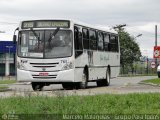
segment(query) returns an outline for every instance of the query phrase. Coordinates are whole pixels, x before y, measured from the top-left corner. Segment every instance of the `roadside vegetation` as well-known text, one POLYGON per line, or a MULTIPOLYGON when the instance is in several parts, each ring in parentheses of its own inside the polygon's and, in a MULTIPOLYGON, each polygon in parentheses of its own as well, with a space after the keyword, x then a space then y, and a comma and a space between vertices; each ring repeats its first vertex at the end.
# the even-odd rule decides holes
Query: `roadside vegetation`
POLYGON ((7 86, 0 86, 0 92, 2 92, 8 90, 9 87, 7 86))
POLYGON ((18 82, 15 80, 0 80, 0 84, 12 84, 18 82))
POLYGON ((0 92, 3 92, 8 90, 9 88, 9 86, 7 85, 15 83, 18 81, 14 80, 0 80, 0 92))
POLYGON ((122 114, 160 114, 160 94, 156 93, 152 94, 136 94, 116 95, 108 94, 104 95, 86 96, 69 96, 65 97, 60 95, 60 96, 55 97, 37 96, 33 97, 29 96, 25 97, 19 97, 1 98, 0 101, 0 114, 6 114, 10 113, 21 114, 87 114, 111 114, 115 115, 122 114))
POLYGON ((120 60, 121 68, 122 66, 121 73, 124 74, 128 74, 129 70, 131 70, 132 74, 133 74, 137 67, 134 63, 140 61, 141 53, 139 45, 136 41, 136 37, 134 37, 131 35, 122 27, 120 27, 124 25, 118 25, 114 27, 117 32, 118 32, 120 44, 120 54, 121 52, 120 60))
POLYGON ((151 83, 155 84, 160 85, 160 79, 159 78, 155 78, 157 79, 145 80, 141 82, 147 83, 151 83))
POLYGON ((145 76, 157 76, 157 74, 132 74, 134 75, 130 74, 125 74, 127 75, 119 75, 119 77, 132 77, 145 76))

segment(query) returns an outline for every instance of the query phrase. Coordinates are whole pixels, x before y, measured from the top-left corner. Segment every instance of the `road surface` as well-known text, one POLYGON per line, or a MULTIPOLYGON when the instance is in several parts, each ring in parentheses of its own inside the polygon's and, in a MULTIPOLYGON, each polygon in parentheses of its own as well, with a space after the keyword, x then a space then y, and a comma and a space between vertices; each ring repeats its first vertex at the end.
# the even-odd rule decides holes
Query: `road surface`
POLYGON ((10 90, 6 92, 0 92, 0 96, 2 97, 15 96, 32 96, 36 95, 55 96, 59 96, 78 95, 88 95, 107 94, 119 94, 138 93, 143 93, 160 92, 160 87, 152 86, 148 85, 138 84, 139 82, 143 80, 157 78, 157 76, 143 76, 139 77, 120 77, 112 79, 111 78, 111 82, 110 86, 106 87, 97 87, 96 82, 90 82, 87 89, 71 90, 64 90, 60 84, 52 85, 44 87, 44 90, 39 92, 36 92, 32 90, 31 85, 27 83, 23 84, 16 84, 10 85, 10 90))

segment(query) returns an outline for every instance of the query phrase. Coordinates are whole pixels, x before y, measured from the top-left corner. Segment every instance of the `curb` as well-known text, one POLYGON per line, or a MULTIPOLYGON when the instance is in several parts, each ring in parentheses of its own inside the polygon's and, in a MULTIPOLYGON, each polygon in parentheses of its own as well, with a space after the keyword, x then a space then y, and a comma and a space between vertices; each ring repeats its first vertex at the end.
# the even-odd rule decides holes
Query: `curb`
POLYGON ((160 87, 160 85, 158 84, 150 83, 140 82, 137 84, 141 84, 154 86, 160 87))
POLYGON ((30 82, 26 82, 22 83, 18 83, 6 84, 0 84, 0 86, 6 85, 4 86, 16 85, 30 85, 32 83, 30 82))
POLYGON ((8 84, 0 84, 3 85, 30 85, 32 83, 30 82, 20 82, 22 83, 16 82, 18 83, 8 84))
POLYGON ((10 86, 6 85, 2 84, 4 85, 0 85, 0 86, 4 87, 3 86, 7 88, 4 88, 0 89, 0 93, 1 92, 11 91, 12 89, 8 87, 10 86))
POLYGON ((19 83, 15 83, 12 85, 30 85, 32 83, 30 82, 23 82, 19 83))

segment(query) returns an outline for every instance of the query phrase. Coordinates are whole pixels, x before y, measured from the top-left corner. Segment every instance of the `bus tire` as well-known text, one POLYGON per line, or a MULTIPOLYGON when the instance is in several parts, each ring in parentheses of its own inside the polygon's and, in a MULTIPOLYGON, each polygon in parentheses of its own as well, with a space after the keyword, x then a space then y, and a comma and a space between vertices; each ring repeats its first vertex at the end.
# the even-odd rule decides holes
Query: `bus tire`
POLYGON ((43 83, 32 82, 31 85, 32 83, 32 89, 35 91, 42 91, 44 86, 43 83))
POLYGON ((72 90, 73 88, 73 83, 62 83, 62 85, 63 89, 68 90, 72 90))
POLYGON ((107 69, 106 74, 105 85, 108 86, 110 85, 110 74, 109 69, 107 69))
POLYGON ((160 73, 158 73, 158 78, 160 78, 160 73))
POLYGON ((79 83, 79 88, 82 89, 86 89, 88 84, 88 73, 87 69, 84 69, 82 77, 82 82, 79 83))
POLYGON ((98 87, 100 87, 104 86, 103 81, 101 80, 99 80, 96 82, 98 87))
POLYGON ((105 86, 109 86, 110 84, 110 74, 108 69, 107 69, 106 73, 106 77, 107 78, 103 79, 97 81, 97 86, 100 87, 105 86))

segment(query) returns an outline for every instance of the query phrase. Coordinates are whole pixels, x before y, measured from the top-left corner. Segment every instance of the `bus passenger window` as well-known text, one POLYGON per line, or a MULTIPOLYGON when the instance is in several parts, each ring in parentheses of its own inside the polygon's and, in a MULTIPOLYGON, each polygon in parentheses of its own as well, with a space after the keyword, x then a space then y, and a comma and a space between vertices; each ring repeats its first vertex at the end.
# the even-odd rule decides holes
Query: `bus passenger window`
POLYGON ((118 40, 118 36, 116 36, 116 52, 119 52, 119 45, 118 40))
POLYGON ((82 39, 82 34, 79 30, 78 27, 74 27, 74 38, 75 52, 75 56, 76 58, 82 54, 83 52, 82 39))
POLYGON ((103 50, 103 33, 99 32, 98 33, 98 50, 103 50))
POLYGON ((114 35, 111 35, 110 40, 110 50, 113 52, 118 52, 119 51, 118 44, 118 37, 114 35))
POLYGON ((104 49, 105 51, 109 51, 109 41, 110 37, 108 33, 107 35, 105 32, 104 37, 104 49))
POLYGON ((78 27, 75 27, 74 31, 74 35, 75 47, 76 50, 82 50, 83 49, 82 44, 82 34, 78 29, 78 27))
POLYGON ((89 49, 89 38, 88 29, 83 29, 83 45, 84 49, 89 49))
POLYGON ((92 30, 89 30, 89 34, 90 44, 90 49, 93 50, 97 50, 97 42, 96 35, 96 31, 92 30))

